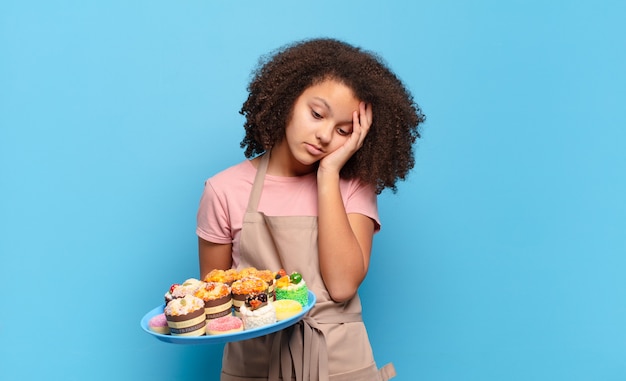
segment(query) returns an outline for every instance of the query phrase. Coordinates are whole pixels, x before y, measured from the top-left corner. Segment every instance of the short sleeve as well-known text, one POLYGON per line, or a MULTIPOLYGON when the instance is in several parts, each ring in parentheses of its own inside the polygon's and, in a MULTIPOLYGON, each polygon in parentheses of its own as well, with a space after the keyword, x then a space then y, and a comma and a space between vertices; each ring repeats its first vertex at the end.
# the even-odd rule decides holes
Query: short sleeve
POLYGON ((211 180, 206 180, 197 215, 197 225, 196 234, 201 238, 212 243, 223 244, 227 244, 232 243, 232 235, 230 219, 225 198, 217 192, 216 192, 211 183, 211 180))
POLYGON ((375 232, 379 231, 381 227, 381 224, 378 211, 377 198, 374 187, 356 180, 353 180, 348 183, 347 197, 345 199, 345 205, 346 213, 356 213, 364 215, 372 219, 375 223, 375 232))

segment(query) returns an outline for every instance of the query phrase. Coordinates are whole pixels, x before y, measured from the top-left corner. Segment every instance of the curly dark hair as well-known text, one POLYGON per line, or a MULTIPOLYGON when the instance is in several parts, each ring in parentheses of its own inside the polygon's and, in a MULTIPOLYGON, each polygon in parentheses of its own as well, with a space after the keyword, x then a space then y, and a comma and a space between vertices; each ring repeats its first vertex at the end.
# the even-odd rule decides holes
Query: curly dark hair
POLYGON ((244 156, 250 158, 269 150, 284 138, 286 125, 291 117, 295 101, 307 88, 328 79, 339 81, 352 89, 357 99, 372 104, 374 113, 372 126, 362 146, 341 169, 340 177, 348 179, 356 178, 375 187, 377 195, 387 188, 397 192, 397 180, 404 180, 414 165, 413 145, 420 136, 418 127, 426 118, 403 83, 387 66, 383 59, 376 54, 335 39, 323 38, 299 41, 282 47, 260 58, 247 89, 249 94, 240 111, 245 117, 245 136, 239 145, 245 149, 244 156))

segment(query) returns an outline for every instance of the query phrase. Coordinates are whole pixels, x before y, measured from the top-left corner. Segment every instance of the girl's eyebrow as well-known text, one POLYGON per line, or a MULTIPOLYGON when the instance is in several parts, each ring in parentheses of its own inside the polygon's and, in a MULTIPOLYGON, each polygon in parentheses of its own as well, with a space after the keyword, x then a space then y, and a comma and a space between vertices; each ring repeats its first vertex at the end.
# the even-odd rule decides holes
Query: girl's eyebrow
MULTIPOLYGON (((317 96, 314 96, 313 99, 322 102, 328 110, 330 115, 333 116, 332 109, 325 99, 322 98, 317 96)), ((352 124, 352 120, 346 120, 346 121, 339 123, 341 124, 350 125, 352 124)))
POLYGON ((330 106, 326 101, 326 100, 320 97, 316 96, 314 96, 313 99, 317 100, 323 103, 328 110, 331 111, 331 116, 332 114, 332 110, 330 106))

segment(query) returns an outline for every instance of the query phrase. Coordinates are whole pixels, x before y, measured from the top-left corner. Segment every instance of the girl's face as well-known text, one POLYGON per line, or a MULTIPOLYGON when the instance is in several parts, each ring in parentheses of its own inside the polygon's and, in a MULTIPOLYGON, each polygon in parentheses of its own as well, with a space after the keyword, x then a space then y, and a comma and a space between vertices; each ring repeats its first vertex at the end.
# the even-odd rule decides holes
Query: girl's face
POLYGON ((360 100, 355 97, 352 90, 342 83, 329 79, 309 87, 296 99, 293 109, 291 118, 287 124, 285 139, 275 147, 276 153, 288 158, 291 175, 296 175, 313 171, 317 162, 343 145, 348 139, 353 129, 353 112, 359 110, 360 100))

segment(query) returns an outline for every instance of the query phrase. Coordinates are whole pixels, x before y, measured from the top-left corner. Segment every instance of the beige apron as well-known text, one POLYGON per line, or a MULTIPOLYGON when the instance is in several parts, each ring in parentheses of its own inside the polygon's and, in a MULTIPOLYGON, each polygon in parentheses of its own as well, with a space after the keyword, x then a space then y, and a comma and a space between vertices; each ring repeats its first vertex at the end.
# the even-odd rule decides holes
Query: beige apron
POLYGON ((310 290, 315 293, 317 300, 316 306, 298 323, 284 330, 258 338, 230 343, 224 347, 221 381, 283 380, 312 381, 324 380, 339 381, 369 380, 384 381, 396 376, 393 365, 389 364, 378 370, 375 363, 366 330, 361 317, 361 305, 358 295, 348 302, 338 303, 331 300, 322 280, 319 268, 317 244, 317 216, 287 216, 271 217, 257 211, 270 154, 264 154, 260 162, 243 222, 240 240, 240 267, 251 267, 276 270, 283 268, 289 272, 296 271, 301 273, 310 290))

